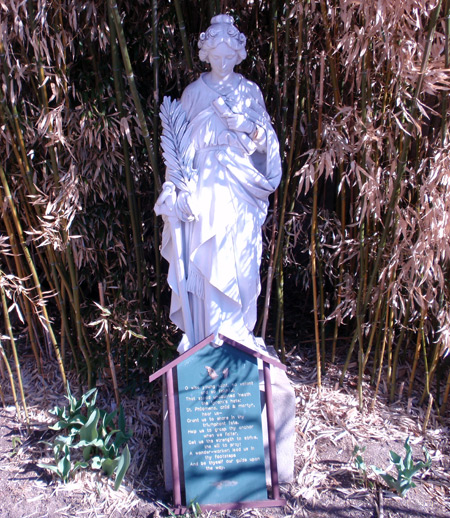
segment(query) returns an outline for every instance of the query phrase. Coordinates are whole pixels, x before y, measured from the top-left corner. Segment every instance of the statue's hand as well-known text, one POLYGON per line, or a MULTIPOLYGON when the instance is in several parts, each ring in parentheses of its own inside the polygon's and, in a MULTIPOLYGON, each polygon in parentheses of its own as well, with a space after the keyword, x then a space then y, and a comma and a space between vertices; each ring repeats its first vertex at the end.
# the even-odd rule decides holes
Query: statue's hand
POLYGON ((172 182, 168 181, 163 184, 162 191, 157 200, 154 208, 156 215, 173 215, 173 210, 175 205, 176 199, 175 185, 172 182))
POLYGON ((226 117, 226 122, 229 129, 235 131, 241 132, 249 134, 255 130, 255 124, 246 118, 246 116, 242 114, 236 114, 232 113, 226 117))
POLYGON ((178 216, 180 220, 187 222, 191 222, 199 218, 193 202, 191 194, 188 192, 180 192, 177 197, 176 206, 178 216))

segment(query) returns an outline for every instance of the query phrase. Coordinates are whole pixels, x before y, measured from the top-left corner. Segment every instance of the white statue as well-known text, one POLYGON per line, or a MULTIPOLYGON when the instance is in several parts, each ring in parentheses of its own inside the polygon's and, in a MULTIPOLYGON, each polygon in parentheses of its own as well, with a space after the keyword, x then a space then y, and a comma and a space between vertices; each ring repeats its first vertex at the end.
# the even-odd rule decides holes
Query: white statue
POLYGON ((262 247, 261 227, 266 219, 269 195, 278 187, 281 175, 281 166, 278 141, 265 108, 263 97, 258 86, 233 70, 246 57, 245 36, 235 27, 231 16, 219 15, 212 18, 210 28, 199 36, 200 59, 210 64, 211 69, 186 88, 179 102, 165 98, 161 112, 163 127, 163 149, 167 167, 165 184, 155 207, 156 214, 162 214, 165 222, 161 252, 169 263, 168 282, 172 289, 170 318, 185 333, 178 349, 181 353, 211 334, 221 333, 252 348, 260 347, 253 334, 257 313, 257 299, 260 292, 259 271, 262 247))

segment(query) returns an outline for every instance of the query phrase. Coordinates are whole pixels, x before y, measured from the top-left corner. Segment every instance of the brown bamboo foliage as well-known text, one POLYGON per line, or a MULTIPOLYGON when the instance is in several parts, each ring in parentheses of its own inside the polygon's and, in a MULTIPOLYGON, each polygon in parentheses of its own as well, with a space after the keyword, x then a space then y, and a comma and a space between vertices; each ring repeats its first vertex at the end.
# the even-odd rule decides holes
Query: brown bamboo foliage
MULTIPOLYGON (((29 419, 27 406, 25 396, 22 379, 20 364, 15 340, 9 316, 9 311, 6 298, 5 289, 3 285, 3 276, 0 271, 0 291, 3 310, 4 320, 6 325, 9 338, 13 354, 14 362, 16 370, 17 380, 19 387, 23 410, 24 411, 27 427, 29 430, 29 419)), ((19 412, 17 416, 20 416, 19 412)))
MULTIPOLYGON (((159 191, 159 102, 164 94, 177 99, 189 82, 205 69, 195 54, 198 33, 206 29, 212 15, 224 9, 232 13, 248 39, 248 56, 238 71, 260 85, 281 146, 284 175, 280 188, 274 197, 264 233, 267 238, 260 275, 266 279, 266 300, 261 302, 263 334, 267 343, 278 341, 282 352, 313 336, 320 377, 328 359, 340 364, 342 384, 356 359, 361 409, 363 383, 370 379, 377 395, 387 386, 392 399, 401 397, 400 387, 408 383, 407 397, 433 396, 445 411, 449 393, 450 309, 449 267, 450 204, 448 122, 450 4, 448 0, 292 2, 151 1, 137 5, 125 0, 70 2, 4 0, 0 12, 0 153, 2 206, 0 270, 17 280, 17 307, 24 319, 11 317, 10 325, 20 365, 29 345, 38 370, 59 369, 62 380, 66 369, 76 368, 84 382, 93 382, 112 359, 125 358, 127 384, 138 379, 129 373, 152 370, 173 354, 174 330, 170 325, 165 269, 159 265, 159 227, 152 208, 159 191), (110 310, 107 348, 88 324, 96 319, 97 281, 104 280, 104 296, 110 310), (27 327, 28 344, 17 339, 27 327), (277 281, 276 296, 270 297, 273 279, 277 281), (404 378, 404 364, 411 368, 409 379, 404 378)), ((6 350, 8 362, 15 362, 12 349, 6 350)))

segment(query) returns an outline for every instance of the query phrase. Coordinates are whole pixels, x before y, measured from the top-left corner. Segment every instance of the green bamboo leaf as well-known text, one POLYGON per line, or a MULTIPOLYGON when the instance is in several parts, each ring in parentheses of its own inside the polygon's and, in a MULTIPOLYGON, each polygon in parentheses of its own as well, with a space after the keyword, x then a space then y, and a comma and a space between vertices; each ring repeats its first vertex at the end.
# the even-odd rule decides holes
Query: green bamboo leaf
POLYGON ((131 458, 128 446, 127 444, 119 459, 118 464, 116 471, 116 478, 114 488, 116 490, 119 488, 126 473, 130 464, 131 458))

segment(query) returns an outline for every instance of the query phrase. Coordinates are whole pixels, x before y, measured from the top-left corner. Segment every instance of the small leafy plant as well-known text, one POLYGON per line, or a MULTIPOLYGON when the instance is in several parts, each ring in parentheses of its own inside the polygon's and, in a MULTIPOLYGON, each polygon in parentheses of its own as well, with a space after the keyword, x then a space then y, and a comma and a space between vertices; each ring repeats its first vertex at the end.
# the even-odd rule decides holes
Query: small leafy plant
POLYGON ((365 453, 366 447, 362 447, 362 448, 358 445, 356 445, 352 453, 352 457, 354 458, 355 467, 360 471, 363 477, 364 486, 365 485, 367 485, 367 467, 364 461, 363 456, 364 451, 365 453))
POLYGON ((77 399, 73 396, 68 385, 67 399, 70 405, 63 407, 56 407, 50 412, 59 419, 50 429, 64 432, 54 439, 53 443, 45 442, 53 449, 54 464, 47 464, 41 463, 37 465, 55 473, 65 484, 77 470, 83 468, 100 469, 109 477, 115 472, 115 490, 119 488, 130 464, 131 459, 129 449, 125 443, 132 437, 132 432, 126 430, 125 420, 122 406, 110 413, 96 407, 97 389, 92 389, 77 399), (114 422, 118 414, 117 429, 114 422), (72 457, 78 459, 73 462, 72 457))
POLYGON ((363 473, 365 476, 367 469, 367 468, 362 455, 365 451, 367 447, 362 447, 362 448, 357 445, 356 445, 353 451, 352 455, 354 458, 355 465, 357 469, 363 473))
POLYGON ((424 469, 428 469, 431 465, 432 460, 426 448, 423 448, 425 456, 426 462, 421 461, 414 463, 412 456, 412 452, 408 437, 405 441, 404 445, 406 452, 404 459, 391 450, 390 453, 390 460, 393 463, 397 470, 397 479, 375 466, 372 466, 373 471, 380 476, 381 476, 391 489, 395 490, 402 498, 410 488, 416 487, 412 479, 417 473, 424 469))

